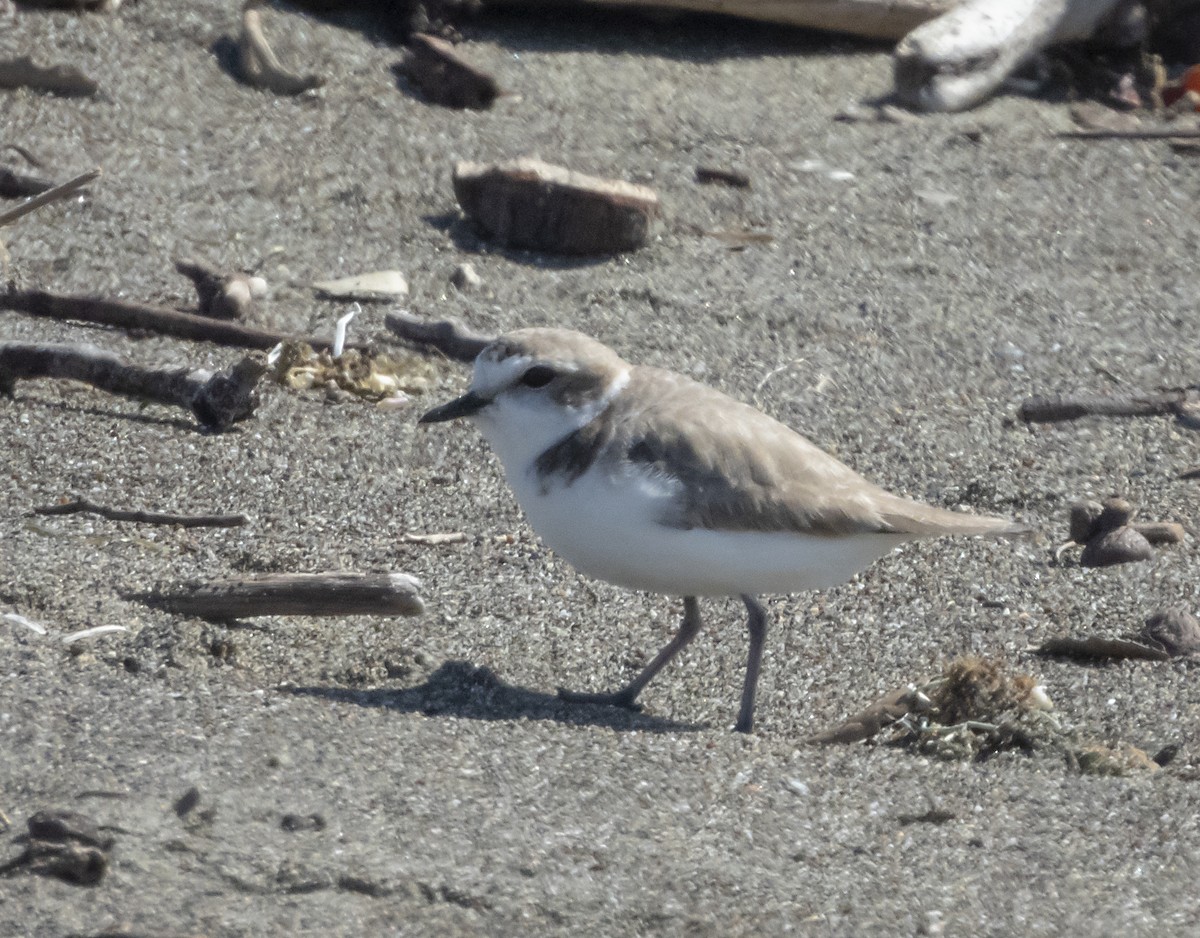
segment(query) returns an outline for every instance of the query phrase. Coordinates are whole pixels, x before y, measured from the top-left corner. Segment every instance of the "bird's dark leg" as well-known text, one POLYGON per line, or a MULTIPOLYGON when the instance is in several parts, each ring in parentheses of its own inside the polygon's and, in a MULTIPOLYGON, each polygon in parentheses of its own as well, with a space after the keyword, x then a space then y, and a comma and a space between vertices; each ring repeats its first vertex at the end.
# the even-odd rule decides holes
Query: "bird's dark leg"
POLYGON ((752 731, 756 692, 767 625, 767 614, 761 603, 751 595, 743 594, 741 598, 745 604, 748 612, 749 649, 745 679, 739 715, 734 731, 748 733, 752 731))
POLYGON ((689 596, 684 598, 684 616, 678 631, 670 641, 644 669, 629 684, 617 691, 608 693, 588 693, 574 692, 559 688, 558 694, 561 699, 574 703, 587 703, 634 708, 636 698, 648 683, 684 648, 688 645, 700 630, 701 620, 697 598, 689 596))

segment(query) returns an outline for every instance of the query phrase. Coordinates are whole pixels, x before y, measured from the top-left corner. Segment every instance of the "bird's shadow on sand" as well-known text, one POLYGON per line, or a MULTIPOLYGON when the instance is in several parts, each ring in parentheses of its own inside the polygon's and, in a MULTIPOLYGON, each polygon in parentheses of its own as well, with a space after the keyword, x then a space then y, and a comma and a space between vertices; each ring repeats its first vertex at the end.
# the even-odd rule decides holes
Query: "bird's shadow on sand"
POLYGON ((504 682, 490 669, 464 661, 446 661, 424 683, 409 688, 357 690, 330 686, 295 686, 287 690, 294 695, 314 697, 435 717, 452 717, 486 721, 545 720, 574 725, 603 727, 618 731, 671 732, 693 732, 706 728, 703 724, 685 723, 621 708, 589 704, 568 703, 555 696, 504 682))

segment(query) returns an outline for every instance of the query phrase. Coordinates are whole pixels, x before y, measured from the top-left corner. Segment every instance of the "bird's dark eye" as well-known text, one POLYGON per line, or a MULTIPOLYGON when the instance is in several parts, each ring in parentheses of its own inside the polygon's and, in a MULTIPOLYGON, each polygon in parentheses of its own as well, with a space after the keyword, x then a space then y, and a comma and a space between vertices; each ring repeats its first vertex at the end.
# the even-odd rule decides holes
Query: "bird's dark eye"
POLYGON ((539 365, 535 365, 526 370, 521 377, 520 382, 523 386, 531 388, 540 388, 545 386, 551 382, 556 376, 556 372, 550 367, 539 365))

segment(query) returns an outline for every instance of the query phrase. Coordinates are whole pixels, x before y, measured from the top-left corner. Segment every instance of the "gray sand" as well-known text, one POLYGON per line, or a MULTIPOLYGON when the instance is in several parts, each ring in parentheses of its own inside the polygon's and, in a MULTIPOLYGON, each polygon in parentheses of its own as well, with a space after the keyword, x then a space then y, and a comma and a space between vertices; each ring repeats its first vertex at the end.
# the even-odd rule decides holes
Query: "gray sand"
MULTIPOLYGON (((1123 493, 1150 519, 1194 521, 1200 484, 1174 478, 1199 461, 1195 436, 1165 419, 1097 419, 1031 432, 1009 419, 1028 393, 1149 389, 1196 382, 1200 163, 1157 142, 1068 142, 1066 105, 1004 96, 975 113, 900 124, 835 122, 836 112, 889 87, 887 49, 743 24, 510 16, 476 24, 468 52, 513 92, 485 114, 436 109, 398 88, 389 70, 399 51, 358 31, 292 16, 267 19, 282 59, 329 78, 318 99, 285 100, 240 85, 220 66, 236 3, 131 3, 116 16, 27 15, 0 37, 0 54, 79 63, 104 89, 94 101, 3 92, 3 136, 44 156, 61 177, 99 165, 106 174, 88 198, 38 212, 5 232, 13 276, 24 286, 191 303, 170 258, 192 254, 229 267, 260 265, 272 288, 257 323, 329 334, 342 306, 312 298, 309 281, 394 266, 414 285, 409 308, 431 317, 461 316, 483 331, 556 323, 594 333, 631 359, 680 369, 762 406, 887 487, 937 504, 1020 517, 1043 532, 1034 541, 955 540, 909 547, 827 594, 774 597, 756 734, 732 734, 746 645, 740 602, 705 602, 706 632, 644 695, 641 715, 557 703, 555 687, 608 689, 630 678, 676 627, 678 601, 589 582, 545 550, 522 520, 488 450, 471 427, 416 428, 416 415, 464 388, 466 369, 441 362, 436 387, 400 412, 271 387, 257 418, 224 435, 201 435, 182 413, 56 382, 27 383, 0 405, 0 607, 44 623, 46 636, 0 619, 0 805, 15 835, 39 807, 71 807, 118 829, 108 877, 91 889, 21 872, 0 880, 0 934, 276 935, 657 934, 967 935, 1180 934, 1197 929, 1199 683, 1186 663, 1086 666, 1031 657, 1025 649, 1053 635, 1134 629, 1156 608, 1197 605, 1195 538, 1143 564, 1096 572, 1051 562, 1072 498, 1123 493), (979 764, 945 763, 880 746, 805 747, 803 739, 964 651, 999 657, 1042 678, 1062 720, 1154 752, 1175 743, 1182 753, 1166 770, 1118 778, 1081 777, 1054 755, 1008 753, 979 764), (628 257, 568 263, 487 250, 458 218, 448 179, 453 161, 524 155, 654 186, 667 209, 654 243, 628 257), (231 628, 158 612, 124 595, 193 578, 325 569, 400 569, 423 578, 429 610, 421 619, 269 619, 231 628), (184 531, 77 517, 29 519, 27 510, 76 494, 113 506, 251 515, 245 529, 184 531), (749 192, 695 185, 700 163, 738 166, 754 178, 749 192), (737 251, 696 231, 747 227, 775 238, 737 251), (405 532, 466 532, 467 543, 436 547, 402 544, 405 532), (464 259, 483 275, 483 290, 461 295, 447 281, 464 259), (61 636, 100 624, 128 628, 66 652, 61 636), (954 815, 944 824, 904 822, 932 806, 954 815), (172 806, 194 785, 201 801, 181 819, 172 806)), ((0 339, 91 341, 148 364, 226 367, 238 350, 4 314, 0 339)), ((384 340, 383 307, 366 308, 353 335, 384 340)))

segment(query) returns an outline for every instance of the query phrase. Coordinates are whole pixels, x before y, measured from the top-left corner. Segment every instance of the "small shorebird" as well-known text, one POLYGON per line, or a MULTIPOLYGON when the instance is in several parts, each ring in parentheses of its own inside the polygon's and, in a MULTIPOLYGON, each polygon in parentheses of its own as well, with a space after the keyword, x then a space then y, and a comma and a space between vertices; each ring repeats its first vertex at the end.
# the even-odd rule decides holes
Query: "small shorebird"
POLYGON ((749 653, 736 731, 751 732, 767 618, 757 594, 825 588, 840 584, 905 541, 949 535, 1018 534, 1028 529, 1006 519, 948 511, 900 497, 874 485, 782 423, 705 385, 671 371, 629 364, 602 343, 574 331, 542 328, 520 330, 496 339, 477 356, 468 393, 421 416, 421 424, 468 418, 479 428, 502 463, 507 480, 534 529, 545 543, 585 574, 625 587, 684 597, 684 620, 673 638, 630 684, 612 693, 558 692, 567 701, 630 707, 647 683, 695 637, 701 625, 697 596, 741 596, 748 611, 749 653))

